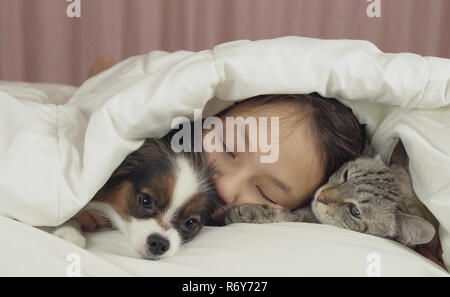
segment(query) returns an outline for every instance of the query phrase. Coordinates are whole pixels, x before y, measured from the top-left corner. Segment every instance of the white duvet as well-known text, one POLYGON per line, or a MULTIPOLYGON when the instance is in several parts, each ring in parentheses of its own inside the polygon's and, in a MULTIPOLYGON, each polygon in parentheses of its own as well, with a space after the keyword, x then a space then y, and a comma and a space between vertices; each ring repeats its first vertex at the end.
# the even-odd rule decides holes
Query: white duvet
POLYGON ((450 60, 404 53, 398 54, 384 54, 368 41, 323 40, 295 37, 285 37, 271 40, 230 42, 198 53, 183 51, 172 53, 156 52, 128 59, 99 75, 90 79, 78 88, 59 85, 0 82, 0 234, 0 275, 65 275, 68 266, 67 255, 74 252, 81 257, 81 275, 243 275, 254 276, 305 275, 372 275, 416 275, 433 276, 448 275, 436 265, 395 242, 327 226, 297 223, 262 225, 239 224, 220 228, 206 228, 174 257, 156 262, 137 259, 115 231, 90 234, 87 251, 83 250, 30 226, 55 226, 70 218, 89 201, 127 154, 138 148, 145 137, 159 137, 168 132, 172 119, 178 116, 192 117, 195 108, 205 108, 204 116, 212 115, 235 101, 261 94, 276 93, 309 93, 315 91, 326 97, 335 97, 352 108, 360 121, 367 124, 374 146, 382 153, 387 149, 393 136, 400 136, 410 157, 410 171, 416 193, 441 223, 440 233, 446 264, 450 262, 450 60))

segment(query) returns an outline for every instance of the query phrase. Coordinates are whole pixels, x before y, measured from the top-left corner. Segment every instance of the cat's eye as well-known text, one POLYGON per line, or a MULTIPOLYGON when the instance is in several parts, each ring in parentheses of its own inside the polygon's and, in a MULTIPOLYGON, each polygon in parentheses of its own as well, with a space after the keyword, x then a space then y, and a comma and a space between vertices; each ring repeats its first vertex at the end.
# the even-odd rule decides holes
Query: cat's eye
POLYGON ((357 205, 351 204, 349 207, 350 214, 354 217, 358 219, 362 218, 361 217, 361 215, 359 209, 355 206, 357 205))
POLYGON ((139 198, 139 202, 144 208, 151 209, 153 207, 153 203, 152 199, 150 195, 144 193, 140 193, 138 197, 139 198))

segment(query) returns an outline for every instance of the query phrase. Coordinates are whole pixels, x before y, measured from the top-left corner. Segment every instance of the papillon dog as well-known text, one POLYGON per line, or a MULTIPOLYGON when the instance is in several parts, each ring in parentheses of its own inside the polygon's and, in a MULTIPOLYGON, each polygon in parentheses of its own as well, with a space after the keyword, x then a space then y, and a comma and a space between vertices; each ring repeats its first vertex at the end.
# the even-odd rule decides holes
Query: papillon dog
MULTIPOLYGON (((225 204, 216 193, 211 179, 213 167, 208 164, 202 153, 190 152, 174 153, 167 139, 157 139, 149 138, 138 150, 127 156, 105 184, 82 211, 87 210, 93 210, 102 214, 110 221, 113 227, 125 235, 131 245, 143 258, 156 260, 174 255, 183 243, 192 239, 210 219, 215 211, 225 204)), ((72 218, 70 221, 57 228, 52 234, 83 247, 86 245, 81 226, 72 218)))

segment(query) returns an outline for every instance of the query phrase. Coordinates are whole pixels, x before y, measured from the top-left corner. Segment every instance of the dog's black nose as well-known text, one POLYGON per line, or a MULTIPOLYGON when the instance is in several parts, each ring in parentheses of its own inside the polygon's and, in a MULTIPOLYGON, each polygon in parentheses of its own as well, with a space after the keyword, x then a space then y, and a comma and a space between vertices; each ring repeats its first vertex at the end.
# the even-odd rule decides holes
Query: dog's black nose
POLYGON ((165 238, 160 235, 156 234, 151 234, 147 239, 147 244, 150 252, 154 255, 161 255, 165 253, 170 247, 170 242, 165 238))

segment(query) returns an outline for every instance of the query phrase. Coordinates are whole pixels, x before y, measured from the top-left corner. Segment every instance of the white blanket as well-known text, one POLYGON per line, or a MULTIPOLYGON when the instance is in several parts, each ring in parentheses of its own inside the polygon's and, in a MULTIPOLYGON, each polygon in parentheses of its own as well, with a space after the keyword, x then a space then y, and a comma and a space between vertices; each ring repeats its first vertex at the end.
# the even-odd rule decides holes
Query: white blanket
POLYGON ((138 148, 145 137, 159 137, 168 132, 172 119, 178 116, 192 116, 195 108, 206 108, 204 116, 216 113, 232 102, 260 94, 277 93, 309 93, 315 91, 326 97, 336 97, 354 110, 360 122, 367 123, 375 146, 381 153, 387 149, 393 136, 400 136, 410 157, 410 170, 415 190, 419 197, 441 222, 440 232, 446 263, 450 264, 450 60, 404 53, 400 54, 384 54, 368 41, 323 40, 295 37, 285 37, 271 40, 233 42, 220 45, 213 49, 196 53, 183 51, 173 53, 157 52, 130 58, 86 82, 77 89, 65 86, 1 82, 0 88, 0 214, 30 225, 58 225, 72 216, 88 202, 128 153, 138 148))

